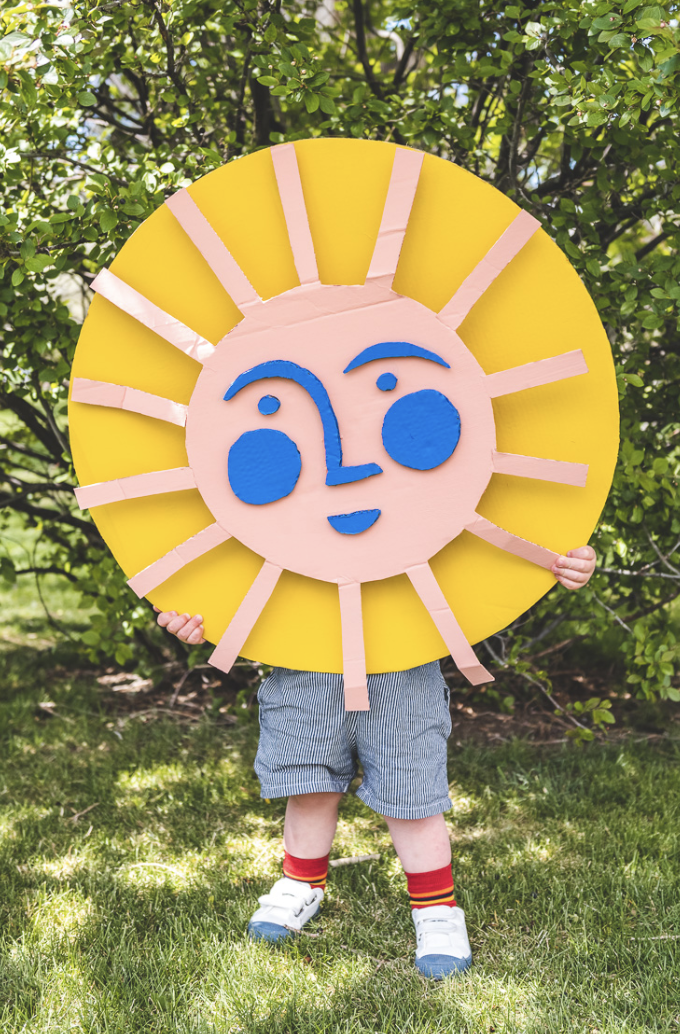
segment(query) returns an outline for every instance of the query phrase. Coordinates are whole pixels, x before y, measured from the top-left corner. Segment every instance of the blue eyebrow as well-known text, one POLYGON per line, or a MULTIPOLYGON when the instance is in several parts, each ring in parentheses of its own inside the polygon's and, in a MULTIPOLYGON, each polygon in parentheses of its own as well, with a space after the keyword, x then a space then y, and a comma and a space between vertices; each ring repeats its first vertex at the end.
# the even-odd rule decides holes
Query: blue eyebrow
POLYGON ((347 373, 359 367, 376 360, 383 359, 407 357, 417 357, 431 361, 446 368, 451 366, 435 353, 407 342, 399 341, 377 343, 365 349, 354 358, 342 372, 347 373))

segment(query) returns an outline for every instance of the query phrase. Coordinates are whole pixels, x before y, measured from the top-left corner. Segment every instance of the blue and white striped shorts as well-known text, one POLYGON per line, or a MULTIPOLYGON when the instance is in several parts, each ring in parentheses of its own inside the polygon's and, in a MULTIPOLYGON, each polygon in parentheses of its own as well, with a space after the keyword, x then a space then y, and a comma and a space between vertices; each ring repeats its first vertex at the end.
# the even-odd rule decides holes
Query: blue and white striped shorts
POLYGON ((357 760, 363 767, 363 781, 356 794, 373 810, 389 817, 408 819, 425 818, 445 811, 452 807, 448 791, 447 766, 447 740, 451 730, 448 690, 437 661, 407 671, 368 675, 369 711, 345 712, 342 675, 275 668, 259 689, 260 740, 254 768, 261 784, 261 796, 267 799, 306 793, 346 792, 357 771, 357 760))

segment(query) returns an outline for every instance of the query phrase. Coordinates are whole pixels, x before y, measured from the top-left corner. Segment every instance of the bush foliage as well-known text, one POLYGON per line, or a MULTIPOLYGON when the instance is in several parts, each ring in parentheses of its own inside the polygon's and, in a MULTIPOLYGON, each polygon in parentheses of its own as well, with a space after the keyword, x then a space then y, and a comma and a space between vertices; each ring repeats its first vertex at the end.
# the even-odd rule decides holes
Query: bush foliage
MULTIPOLYGON (((171 193, 231 159, 280 141, 324 134, 390 140, 429 150, 486 178, 535 215, 577 269, 595 300, 615 354, 622 407, 622 451, 613 491, 594 540, 602 565, 590 587, 573 596, 554 593, 513 629, 486 644, 500 665, 548 685, 533 654, 560 640, 608 636, 625 665, 628 689, 641 697, 680 698, 673 670, 679 651, 669 603, 680 593, 678 487, 679 259, 680 157, 678 5, 646 6, 640 0, 501 4, 480 0, 435 0, 419 5, 392 0, 327 0, 322 5, 295 0, 158 0, 5 5, 0 46, 1 185, 0 246, 2 504, 8 514, 42 530, 33 560, 17 567, 3 554, 0 571, 7 580, 49 570, 61 572, 101 602, 85 645, 92 658, 106 654, 126 664, 150 623, 147 605, 136 605, 91 521, 76 511, 65 417, 69 369, 92 279, 148 215, 171 193)), ((601 725, 603 708, 590 704, 590 719, 601 725)))

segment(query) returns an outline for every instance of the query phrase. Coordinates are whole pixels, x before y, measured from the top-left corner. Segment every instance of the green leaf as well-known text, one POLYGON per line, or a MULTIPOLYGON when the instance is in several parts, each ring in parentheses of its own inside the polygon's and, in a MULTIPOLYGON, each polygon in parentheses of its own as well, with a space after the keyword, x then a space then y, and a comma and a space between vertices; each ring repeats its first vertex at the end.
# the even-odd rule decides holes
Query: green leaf
POLYGON ((268 43, 272 43, 277 38, 278 32, 277 28, 274 24, 270 24, 265 31, 264 36, 264 41, 268 43))
POLYGON ((26 259, 25 266, 29 272, 40 273, 49 265, 51 264, 52 260, 50 256, 42 254, 26 259))
POLYGON ((97 102, 97 97, 90 91, 86 90, 78 93, 78 101, 81 106, 94 106, 97 102))
MULTIPOLYGON (((508 18, 514 18, 516 19, 520 17, 520 8, 516 6, 509 6, 504 8, 504 15, 508 18)), ((639 1, 642 2, 642 0, 639 1)))
POLYGON ((621 15, 614 12, 611 12, 604 16, 596 18, 592 23, 591 30, 595 31, 612 30, 616 29, 621 23, 622 19, 621 15))
POLYGON ((318 109, 320 101, 318 95, 311 93, 305 93, 304 100, 306 108, 309 113, 312 113, 318 109))
POLYGON ((116 213, 106 206, 105 208, 100 209, 98 216, 99 216, 99 223, 101 228, 104 232, 108 232, 114 228, 117 224, 118 220, 116 213))
POLYGON ((640 5, 644 0, 626 0, 623 9, 623 14, 625 15, 629 13, 640 5))
POLYGON ((601 125, 608 121, 608 114, 606 111, 599 109, 588 111, 586 122, 589 127, 596 127, 601 125))
POLYGON ((270 75, 264 75, 258 77, 258 82, 266 86, 277 86, 280 80, 270 75))
POLYGON ((337 110, 334 100, 330 97, 321 94, 319 97, 319 103, 321 111, 326 114, 335 114, 337 110))
POLYGON ((11 282, 13 287, 18 287, 22 283, 25 278, 24 272, 21 268, 17 268, 12 272, 11 282))

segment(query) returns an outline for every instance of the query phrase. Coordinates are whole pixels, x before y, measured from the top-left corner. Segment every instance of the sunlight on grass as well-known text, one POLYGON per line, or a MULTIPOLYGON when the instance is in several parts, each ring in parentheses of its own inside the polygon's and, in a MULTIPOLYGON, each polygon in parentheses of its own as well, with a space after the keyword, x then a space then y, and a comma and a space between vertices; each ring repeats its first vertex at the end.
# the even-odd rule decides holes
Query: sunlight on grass
POLYGON ((53 892, 43 891, 34 897, 28 909, 31 919, 31 941, 42 947, 48 946, 56 939, 73 941, 94 913, 93 902, 81 892, 71 888, 53 892))

